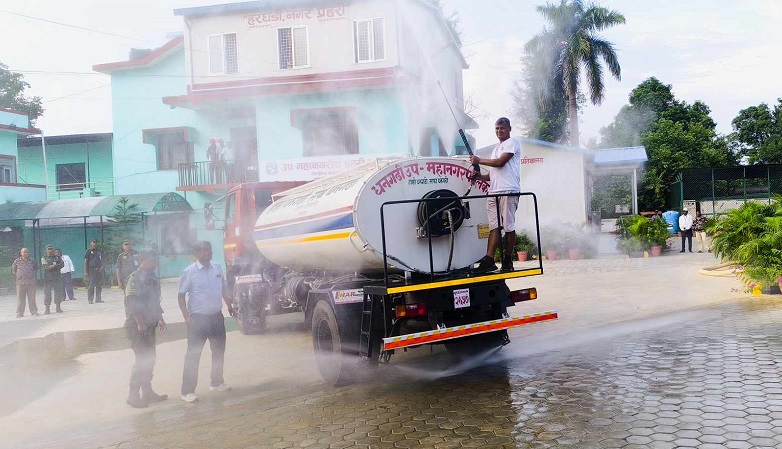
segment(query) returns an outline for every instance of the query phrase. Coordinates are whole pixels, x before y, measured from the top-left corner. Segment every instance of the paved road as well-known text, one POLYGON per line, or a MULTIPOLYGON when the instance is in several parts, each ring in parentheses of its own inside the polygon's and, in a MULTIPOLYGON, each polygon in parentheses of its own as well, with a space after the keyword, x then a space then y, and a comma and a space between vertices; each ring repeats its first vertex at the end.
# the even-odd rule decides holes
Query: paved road
MULTIPOLYGON (((660 258, 550 262, 544 276, 517 281, 538 286, 540 298, 514 313, 558 309, 561 320, 513 330, 511 345, 479 364, 454 365, 443 351, 413 350, 381 369, 374 381, 342 388, 324 387, 312 365, 308 333, 293 314, 275 320, 273 334, 252 337, 229 332, 226 376, 236 389, 227 393, 209 392, 203 385, 208 376, 208 357, 202 358, 201 402, 187 405, 176 399, 139 412, 122 404, 132 355, 115 328, 119 306, 114 298, 98 313, 82 304, 27 333, 25 338, 0 348, 0 376, 20 388, 0 393, 0 447, 202 448, 481 447, 538 448, 547 447, 726 448, 782 447, 782 386, 780 382, 782 297, 749 297, 736 279, 699 276, 698 269, 713 262, 707 255, 673 254, 660 258)), ((161 392, 177 393, 184 350, 181 325, 175 324, 165 342, 159 345, 155 384, 161 392)), ((10 322, 0 302, 0 338, 10 322)), ((167 297, 166 308, 174 318, 171 299, 167 297)))

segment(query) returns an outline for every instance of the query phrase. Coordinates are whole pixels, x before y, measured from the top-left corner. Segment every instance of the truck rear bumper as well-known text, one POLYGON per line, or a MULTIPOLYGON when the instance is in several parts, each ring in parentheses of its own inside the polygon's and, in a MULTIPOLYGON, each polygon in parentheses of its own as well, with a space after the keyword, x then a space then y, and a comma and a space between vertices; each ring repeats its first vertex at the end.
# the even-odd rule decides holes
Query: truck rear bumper
POLYGON ((499 319, 435 330, 386 338, 383 339, 383 351, 397 349, 424 344, 438 343, 447 340, 486 333, 503 330, 539 322, 558 319, 557 311, 548 311, 535 314, 526 315, 519 317, 512 317, 499 319))

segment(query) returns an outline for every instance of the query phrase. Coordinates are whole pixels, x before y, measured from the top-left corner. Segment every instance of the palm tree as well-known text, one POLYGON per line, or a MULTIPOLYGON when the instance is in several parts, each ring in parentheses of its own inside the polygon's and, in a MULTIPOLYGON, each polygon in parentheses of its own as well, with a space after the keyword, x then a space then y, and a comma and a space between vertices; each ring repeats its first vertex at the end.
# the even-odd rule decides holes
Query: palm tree
POLYGON ((585 70, 591 102, 598 106, 604 97, 603 68, 600 63, 602 58, 611 73, 617 80, 621 79, 621 70, 613 44, 601 38, 597 33, 612 26, 625 23, 625 18, 621 13, 593 4, 585 5, 583 0, 560 0, 559 4, 548 3, 536 8, 550 25, 526 44, 525 49, 528 53, 540 56, 541 62, 551 75, 552 82, 559 84, 563 87, 568 101, 568 115, 571 146, 579 146, 578 113, 578 96, 582 64, 585 70))

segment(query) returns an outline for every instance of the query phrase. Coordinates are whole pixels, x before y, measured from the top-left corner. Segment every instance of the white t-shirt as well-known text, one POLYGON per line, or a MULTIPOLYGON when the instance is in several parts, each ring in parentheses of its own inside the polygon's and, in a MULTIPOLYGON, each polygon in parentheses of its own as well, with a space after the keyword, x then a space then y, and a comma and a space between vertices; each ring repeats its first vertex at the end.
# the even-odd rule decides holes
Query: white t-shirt
POLYGON ((506 192, 520 192, 520 170, 521 150, 519 142, 513 138, 509 138, 496 146, 492 152, 491 159, 498 159, 502 153, 510 153, 514 156, 502 167, 489 167, 490 181, 489 193, 506 192))

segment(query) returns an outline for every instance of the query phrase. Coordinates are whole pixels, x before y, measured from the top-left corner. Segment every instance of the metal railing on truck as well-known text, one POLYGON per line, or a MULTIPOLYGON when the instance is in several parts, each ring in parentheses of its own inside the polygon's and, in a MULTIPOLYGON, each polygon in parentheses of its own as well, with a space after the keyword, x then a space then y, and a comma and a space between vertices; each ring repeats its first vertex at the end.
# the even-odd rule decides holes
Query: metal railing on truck
MULTIPOLYGON (((440 286, 455 286, 484 281, 489 281, 539 275, 543 273, 538 206, 536 195, 531 192, 492 194, 471 196, 451 197, 451 203, 430 214, 427 207, 431 203, 445 201, 442 197, 389 201, 383 203, 380 208, 381 224, 382 248, 384 264, 384 280, 383 285, 374 285, 365 287, 366 293, 383 295, 429 289, 436 283, 440 286), (435 273, 432 246, 432 232, 427 232, 429 256, 429 265, 428 282, 417 279, 392 280, 389 271, 389 256, 387 252, 385 216, 387 208, 399 205, 417 203, 424 203, 427 210, 426 216, 430 218, 453 204, 462 204, 464 200, 487 198, 499 198, 502 197, 531 197, 534 207, 536 239, 538 256, 536 266, 506 272, 478 274, 474 274, 467 270, 454 270, 441 274, 435 273)), ((505 256, 505 246, 500 242, 500 249, 503 259, 505 256)), ((501 216, 499 212, 500 202, 496 202, 497 215, 501 222, 501 216)))

